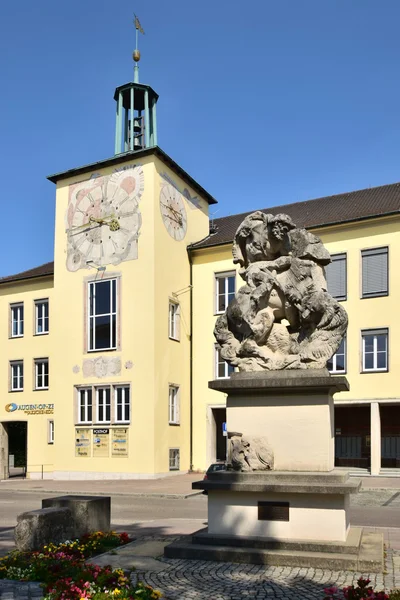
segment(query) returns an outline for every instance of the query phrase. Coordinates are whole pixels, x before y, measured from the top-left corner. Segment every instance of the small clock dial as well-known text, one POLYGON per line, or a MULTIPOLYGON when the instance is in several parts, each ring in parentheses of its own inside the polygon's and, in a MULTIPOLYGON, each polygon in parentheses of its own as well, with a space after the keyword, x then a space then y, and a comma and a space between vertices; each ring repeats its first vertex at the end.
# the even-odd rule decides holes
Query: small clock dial
POLYGON ((141 224, 141 215, 139 209, 139 202, 143 192, 144 184, 143 172, 141 167, 133 166, 106 176, 102 176, 70 186, 70 196, 66 218, 68 246, 67 251, 67 269, 73 271, 86 267, 88 263, 100 266, 111 264, 117 265, 122 261, 137 258, 137 241, 141 224))
POLYGON ((187 217, 185 207, 182 200, 180 192, 176 188, 169 184, 165 184, 160 191, 160 209, 163 222, 168 232, 172 238, 178 241, 183 240, 186 234, 187 226, 187 217))

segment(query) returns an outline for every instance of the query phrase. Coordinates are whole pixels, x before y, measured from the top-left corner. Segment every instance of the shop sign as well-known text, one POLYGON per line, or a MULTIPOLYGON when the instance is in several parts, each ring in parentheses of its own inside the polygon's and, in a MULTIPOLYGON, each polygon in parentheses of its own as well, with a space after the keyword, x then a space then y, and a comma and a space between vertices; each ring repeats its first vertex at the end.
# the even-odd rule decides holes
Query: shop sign
POLYGON ((75 457, 90 457, 91 453, 91 429, 85 428, 75 428, 75 457))
POLYGON ((128 428, 114 428, 112 431, 112 457, 118 457, 116 456, 123 457, 128 456, 128 428))
POLYGON ((30 415, 41 414, 54 414, 54 404, 22 404, 10 403, 5 406, 6 413, 7 412, 22 411, 26 414, 30 415))
POLYGON ((93 429, 93 457, 109 457, 109 429, 93 429))

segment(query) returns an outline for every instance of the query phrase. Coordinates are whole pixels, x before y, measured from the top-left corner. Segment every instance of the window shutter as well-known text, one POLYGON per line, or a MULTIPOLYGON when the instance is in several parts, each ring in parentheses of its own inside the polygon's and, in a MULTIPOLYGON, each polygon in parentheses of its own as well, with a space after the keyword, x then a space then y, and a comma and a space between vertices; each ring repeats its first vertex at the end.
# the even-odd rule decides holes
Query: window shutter
POLYGON ((346 253, 332 255, 332 261, 326 268, 326 275, 328 292, 337 300, 346 300, 347 296, 346 281, 346 253))
POLYGON ((384 295, 388 294, 388 247, 383 248, 378 248, 362 251, 362 297, 370 297, 384 295))

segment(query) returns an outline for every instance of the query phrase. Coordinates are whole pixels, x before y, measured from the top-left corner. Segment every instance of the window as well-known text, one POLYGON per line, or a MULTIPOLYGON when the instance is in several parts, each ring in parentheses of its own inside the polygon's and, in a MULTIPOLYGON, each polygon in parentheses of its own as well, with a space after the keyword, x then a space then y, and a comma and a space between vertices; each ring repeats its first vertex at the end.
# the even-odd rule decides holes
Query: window
POLYGON ((332 261, 325 269, 328 292, 337 300, 347 300, 347 257, 345 253, 341 254, 336 254, 331 256, 332 261))
POLYGON ((92 423, 92 388, 82 388, 78 390, 78 423, 92 423))
POLYGON ((388 329, 379 329, 375 330, 367 330, 362 332, 362 372, 387 371, 388 369, 388 329))
POLYGON ((388 295, 388 249, 387 247, 364 250, 362 252, 362 298, 376 297, 388 295))
POLYGON ((24 308, 23 303, 11 305, 11 337, 22 337, 24 333, 24 308))
POLYGON ((179 416, 179 386, 170 385, 169 388, 169 424, 179 424, 180 421, 179 416))
POLYGON ((48 300, 36 300, 35 303, 35 334, 38 335, 47 334, 49 331, 49 304, 48 300))
POLYGON ((117 349, 117 279, 111 279, 109 280, 93 282, 89 283, 89 330, 88 335, 89 339, 88 346, 89 351, 117 349))
POLYGON ((49 385, 49 364, 48 359, 35 359, 35 389, 38 390, 44 389, 48 389, 49 385))
POLYGON ((343 338, 337 351, 332 357, 331 359, 327 361, 327 366, 328 370, 332 373, 346 373, 346 338, 343 338))
POLYGON ((48 423, 48 444, 53 444, 54 442, 54 420, 49 420, 48 423))
POLYGON ((229 377, 232 372, 234 372, 234 368, 225 361, 221 356, 221 349, 217 346, 215 346, 215 378, 225 378, 229 377))
POLYGON ((215 313, 223 313, 226 309, 229 303, 234 299, 235 295, 235 279, 236 275, 235 272, 231 272, 227 273, 215 274, 215 282, 216 298, 215 313))
POLYGON ((115 423, 126 423, 130 421, 130 390, 129 386, 116 386, 115 389, 115 423))
POLYGON ((96 392, 97 394, 97 423, 107 423, 111 421, 111 392, 110 387, 106 387, 102 388, 97 388, 96 392))
POLYGON ((180 340, 180 307, 178 303, 171 301, 169 303, 169 338, 176 340, 180 340))
POLYGON ((180 466, 180 450, 177 448, 172 448, 170 449, 169 450, 169 469, 170 471, 175 470, 179 470, 180 466))
POLYGON ((131 409, 130 404, 130 386, 126 384, 120 385, 109 385, 77 387, 77 415, 76 422, 79 424, 87 423, 108 424, 113 423, 117 424, 130 422, 131 409))
POLYGON ((10 380, 10 391, 23 391, 23 361, 11 361, 10 364, 11 375, 10 380))

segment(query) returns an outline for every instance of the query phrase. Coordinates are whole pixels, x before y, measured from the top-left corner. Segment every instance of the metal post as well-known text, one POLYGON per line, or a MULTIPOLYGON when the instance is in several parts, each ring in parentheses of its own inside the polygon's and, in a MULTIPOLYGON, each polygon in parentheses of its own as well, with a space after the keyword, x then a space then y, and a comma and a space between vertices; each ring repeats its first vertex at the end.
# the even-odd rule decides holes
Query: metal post
POLYGON ((149 104, 148 91, 146 88, 145 93, 145 146, 147 149, 150 145, 150 130, 149 123, 150 125, 149 110, 149 104))
POLYGON ((125 116, 124 123, 124 150, 125 152, 129 150, 128 139, 129 119, 129 109, 125 107, 124 112, 124 118, 125 116))
POLYGON ((115 154, 117 154, 119 153, 118 144, 118 138, 119 118, 119 104, 117 100, 116 105, 116 116, 115 135, 115 154))
POLYGON ((156 110, 156 100, 157 99, 153 98, 152 109, 152 115, 153 135, 153 145, 157 147, 157 129, 156 110))
POLYGON ((135 88, 131 87, 130 92, 130 105, 131 125, 131 131, 130 146, 130 150, 134 150, 134 124, 135 120, 134 109, 134 89, 135 88))
POLYGON ((122 93, 120 90, 118 100, 118 114, 117 131, 117 135, 116 154, 117 154, 121 153, 121 149, 122 125, 122 120, 123 100, 122 93))
POLYGON ((41 478, 43 481, 44 476, 43 478, 44 469, 44 465, 42 463, 41 468, 41 476, 42 474, 41 478))

